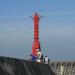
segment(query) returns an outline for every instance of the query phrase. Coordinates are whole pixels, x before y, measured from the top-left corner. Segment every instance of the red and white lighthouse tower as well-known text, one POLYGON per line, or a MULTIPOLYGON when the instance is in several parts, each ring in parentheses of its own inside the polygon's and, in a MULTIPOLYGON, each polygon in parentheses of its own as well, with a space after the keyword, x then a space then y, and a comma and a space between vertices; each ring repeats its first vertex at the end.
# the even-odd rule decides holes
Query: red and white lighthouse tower
POLYGON ((37 50, 40 50, 41 51, 40 47, 39 36, 39 23, 40 17, 36 12, 33 16, 34 26, 34 40, 32 48, 32 55, 35 56, 37 55, 37 50))

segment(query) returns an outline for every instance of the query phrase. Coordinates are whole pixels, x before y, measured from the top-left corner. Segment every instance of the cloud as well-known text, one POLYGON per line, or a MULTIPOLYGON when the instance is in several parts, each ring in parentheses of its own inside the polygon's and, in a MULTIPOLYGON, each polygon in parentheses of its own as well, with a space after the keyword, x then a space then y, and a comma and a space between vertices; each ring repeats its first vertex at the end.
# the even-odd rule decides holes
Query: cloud
MULTIPOLYGON (((40 12, 39 14, 41 14, 40 17, 41 15, 44 16, 48 16, 46 17, 51 16, 58 16, 71 15, 75 15, 75 10, 71 10, 73 11, 68 11, 58 12, 54 12, 50 13, 52 12, 48 13, 44 13, 40 12)), ((26 14, 24 15, 10 15, 0 16, 0 18, 26 18, 31 16, 33 14, 26 14)))
POLYGON ((42 29, 40 32, 40 33, 42 37, 51 38, 55 37, 54 38, 56 37, 57 38, 70 38, 68 39, 73 38, 75 38, 75 27, 73 26, 69 26, 61 27, 63 26, 59 27, 52 27, 48 26, 46 29, 42 29))
POLYGON ((26 18, 30 16, 27 14, 25 15, 10 15, 0 16, 0 18, 26 18))
POLYGON ((48 13, 42 13, 43 16, 48 16, 46 17, 51 16, 62 16, 69 15, 67 16, 74 15, 75 15, 75 10, 71 11, 67 11, 59 12, 54 12, 50 13, 52 12, 48 13))

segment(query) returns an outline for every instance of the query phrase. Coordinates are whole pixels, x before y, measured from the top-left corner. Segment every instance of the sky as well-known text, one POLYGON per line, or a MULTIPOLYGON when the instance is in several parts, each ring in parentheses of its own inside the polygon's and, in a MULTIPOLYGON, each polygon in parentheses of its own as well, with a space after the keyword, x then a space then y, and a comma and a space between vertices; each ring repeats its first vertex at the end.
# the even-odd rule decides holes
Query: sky
POLYGON ((30 55, 32 51, 33 37, 33 21, 30 17, 34 15, 36 12, 41 16, 43 16, 40 20, 39 26, 40 26, 39 30, 40 34, 40 37, 41 49, 44 55, 47 55, 51 60, 62 61, 75 61, 75 0, 0 0, 0 56, 4 56, 16 58, 23 59, 27 59, 31 58, 28 56, 30 55))

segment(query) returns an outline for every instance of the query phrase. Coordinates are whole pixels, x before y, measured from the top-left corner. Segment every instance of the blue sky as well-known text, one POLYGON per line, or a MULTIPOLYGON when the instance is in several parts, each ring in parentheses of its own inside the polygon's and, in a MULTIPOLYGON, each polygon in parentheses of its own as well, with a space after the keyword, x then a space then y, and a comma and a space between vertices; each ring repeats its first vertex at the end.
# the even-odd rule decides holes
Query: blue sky
POLYGON ((44 18, 41 18, 40 23, 40 40, 42 49, 42 53, 43 51, 44 55, 48 55, 51 60, 70 60, 75 60, 75 0, 0 0, 0 56, 4 56, 13 57, 24 59, 29 58, 29 54, 31 53, 33 40, 33 22, 31 18, 29 17, 31 16, 36 12, 40 14, 44 18))

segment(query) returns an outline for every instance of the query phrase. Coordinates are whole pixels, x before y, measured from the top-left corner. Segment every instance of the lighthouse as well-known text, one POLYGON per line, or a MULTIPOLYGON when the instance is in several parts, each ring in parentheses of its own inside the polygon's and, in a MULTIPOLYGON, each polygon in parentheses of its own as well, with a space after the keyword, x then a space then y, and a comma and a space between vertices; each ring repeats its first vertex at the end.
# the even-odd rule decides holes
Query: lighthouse
POLYGON ((43 55, 41 51, 41 48, 39 38, 39 25, 40 17, 36 12, 32 17, 34 24, 34 39, 32 47, 32 51, 31 58, 32 56, 31 60, 39 62, 46 62, 44 63, 48 64, 49 60, 47 56, 43 57, 43 55))
POLYGON ((32 56, 35 60, 36 59, 39 53, 40 58, 39 56, 40 59, 42 55, 41 52, 41 48, 39 38, 39 24, 40 16, 36 13, 35 13, 32 18, 34 23, 34 39, 32 47, 32 56), (37 55, 37 53, 38 53, 38 54, 37 55))

